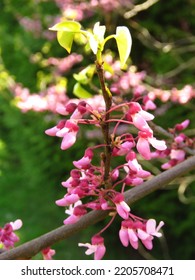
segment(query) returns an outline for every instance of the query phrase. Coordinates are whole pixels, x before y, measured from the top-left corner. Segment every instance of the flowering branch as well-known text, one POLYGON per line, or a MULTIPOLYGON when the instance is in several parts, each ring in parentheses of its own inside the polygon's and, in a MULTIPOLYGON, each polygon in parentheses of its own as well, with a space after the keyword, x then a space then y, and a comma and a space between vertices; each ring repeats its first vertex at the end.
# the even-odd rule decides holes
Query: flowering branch
MULTIPOLYGON (((94 210, 83 216, 79 221, 74 224, 70 224, 62 226, 35 239, 30 241, 10 250, 0 254, 0 260, 28 259, 33 257, 43 249, 56 243, 67 238, 91 225, 95 224, 105 218, 109 214, 109 210, 105 211, 101 210, 94 210)), ((195 168, 195 155, 177 165, 166 171, 165 171, 140 185, 125 192, 124 195, 126 203, 131 204, 135 202, 153 192, 159 189, 163 188, 172 181, 178 177, 183 175, 189 172, 195 168)))

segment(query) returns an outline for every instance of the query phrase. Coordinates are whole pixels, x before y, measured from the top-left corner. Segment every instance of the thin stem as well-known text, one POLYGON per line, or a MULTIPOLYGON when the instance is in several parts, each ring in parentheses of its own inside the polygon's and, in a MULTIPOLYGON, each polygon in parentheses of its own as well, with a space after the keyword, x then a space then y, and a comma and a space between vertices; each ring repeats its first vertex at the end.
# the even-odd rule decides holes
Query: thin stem
POLYGON ((111 188, 110 168, 111 164, 111 152, 112 154, 111 145, 111 140, 110 136, 109 127, 110 126, 108 121, 110 117, 110 113, 106 113, 110 110, 112 103, 112 96, 107 88, 105 84, 104 73, 103 67, 103 63, 100 64, 99 61, 96 61, 96 68, 101 88, 105 104, 106 109, 105 120, 101 122, 102 133, 104 138, 104 141, 106 145, 104 154, 102 154, 102 159, 104 163, 104 175, 105 187, 107 188, 111 188))
POLYGON ((112 224, 117 214, 116 212, 112 217, 108 224, 102 229, 96 234, 100 234, 99 235, 101 234, 112 224))

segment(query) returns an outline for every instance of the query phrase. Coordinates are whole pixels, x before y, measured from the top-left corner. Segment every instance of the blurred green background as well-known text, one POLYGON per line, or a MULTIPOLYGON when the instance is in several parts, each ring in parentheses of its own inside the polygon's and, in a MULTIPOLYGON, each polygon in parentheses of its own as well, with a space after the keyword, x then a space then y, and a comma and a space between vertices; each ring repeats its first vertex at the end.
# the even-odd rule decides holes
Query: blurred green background
MULTIPOLYGON (((67 17, 75 13, 85 29, 92 28, 95 22, 99 21, 107 26, 108 33, 115 32, 116 26, 121 25, 128 26, 132 33, 133 45, 131 56, 132 64, 137 66, 139 71, 146 70, 148 81, 151 85, 165 89, 174 87, 181 88, 188 83, 195 87, 195 63, 194 59, 195 47, 195 6, 193 0, 182 0, 160 1, 146 10, 141 12, 130 18, 125 18, 124 14, 131 9, 133 4, 139 4, 145 1, 121 1, 112 1, 113 8, 108 10, 111 1, 100 1, 95 7, 91 7, 91 1, 4 0, 0 1, 0 211, 0 225, 18 218, 22 219, 24 224, 19 233, 22 243, 47 232, 61 225, 65 217, 63 209, 55 205, 55 201, 65 195, 60 183, 66 180, 72 167, 72 160, 81 158, 86 147, 92 141, 83 137, 68 151, 60 151, 60 140, 45 135, 44 131, 54 125, 59 117, 50 111, 36 112, 32 111, 22 112, 16 105, 17 100, 10 89, 16 82, 29 89, 30 93, 44 92, 53 84, 66 84, 67 96, 72 97, 72 89, 75 81, 71 75, 78 72, 81 66, 93 63, 94 57, 90 54, 83 53, 83 46, 77 45, 72 50, 85 56, 83 62, 75 65, 63 74, 56 74, 54 67, 48 64, 49 57, 64 58, 67 54, 58 44, 54 34, 47 30, 64 14, 67 17), (128 2, 127 7, 123 4, 128 2)), ((140 259, 144 258, 165 259, 194 259, 195 251, 193 244, 195 240, 195 203, 184 203, 179 199, 177 189, 178 185, 174 184, 166 190, 159 191, 145 198, 133 205, 132 209, 136 215, 147 218, 153 217, 158 221, 165 220, 164 237, 160 240, 156 240, 153 252, 147 252, 142 248, 137 252, 130 248, 123 248, 118 239, 119 221, 109 228, 104 235, 107 248, 106 259, 140 259)), ((88 259, 83 249, 78 249, 78 242, 89 242, 92 235, 102 228, 104 221, 52 247, 57 251, 55 259, 88 259)), ((165 115, 160 115, 155 121, 166 129, 187 118, 191 120, 189 135, 193 134, 195 101, 191 100, 189 104, 182 106, 178 104, 168 104, 169 108, 165 115)), ((195 194, 195 187, 192 182, 187 194, 191 197, 195 194)), ((108 44, 114 54, 116 49, 108 44)), ((42 258, 37 254, 36 259, 42 258)), ((153 168, 152 161, 149 167, 153 168)))

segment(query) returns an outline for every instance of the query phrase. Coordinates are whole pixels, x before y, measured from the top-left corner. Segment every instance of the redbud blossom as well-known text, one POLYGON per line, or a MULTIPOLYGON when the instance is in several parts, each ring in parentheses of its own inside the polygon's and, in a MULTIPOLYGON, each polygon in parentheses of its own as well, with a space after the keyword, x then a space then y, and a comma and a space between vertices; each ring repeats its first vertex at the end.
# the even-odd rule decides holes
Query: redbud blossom
POLYGON ((79 202, 80 196, 79 198, 78 194, 66 194, 64 197, 64 198, 57 200, 56 203, 58 206, 68 206, 68 205, 76 203, 78 200, 79 202))
POLYGON ((89 169, 91 161, 93 157, 93 151, 91 149, 87 149, 85 152, 84 157, 77 161, 73 161, 74 166, 78 168, 79 169, 89 169))
POLYGON ((55 255, 56 251, 55 253, 55 250, 54 250, 49 247, 44 249, 41 251, 41 252, 43 256, 43 259, 46 260, 52 260, 52 256, 55 255))
POLYGON ((7 250, 14 246, 15 243, 19 241, 19 237, 14 233, 14 231, 20 229, 22 226, 22 221, 19 219, 16 220, 16 221, 5 224, 6 225, 2 228, 0 228, 0 245, 3 245, 3 249, 4 248, 7 250))
POLYGON ((127 120, 132 120, 133 123, 135 127, 142 131, 148 131, 152 132, 152 131, 148 124, 147 125, 147 121, 153 120, 154 118, 154 116, 150 113, 149 113, 141 108, 140 104, 136 102, 130 102, 129 107, 129 109, 126 115, 127 120))
POLYGON ((106 249, 104 245, 104 238, 99 235, 94 235, 91 240, 91 244, 89 243, 79 243, 78 246, 82 247, 86 247, 88 248, 85 253, 87 255, 94 254, 94 260, 98 260, 102 259, 106 251, 106 249))
POLYGON ((81 217, 87 213, 87 211, 83 205, 79 203, 79 205, 75 203, 74 207, 70 208, 69 207, 69 211, 65 211, 67 214, 70 213, 70 216, 64 220, 64 224, 72 224, 78 221, 81 217))
POLYGON ((124 200, 124 198, 122 194, 117 194, 113 200, 114 204, 115 202, 116 208, 116 209, 119 215, 124 219, 128 219, 130 210, 130 208, 124 200))
POLYGON ((45 132, 47 135, 54 136, 63 137, 63 139, 61 145, 61 149, 64 150, 68 149, 69 148, 74 144, 76 140, 76 136, 79 129, 78 125, 76 120, 67 120, 63 121, 60 121, 57 126, 55 126, 52 128, 46 130, 45 132))
POLYGON ((186 120, 179 124, 177 124, 175 125, 175 129, 179 131, 182 130, 183 130, 188 127, 188 126, 190 122, 187 118, 186 120))
POLYGON ((137 147, 136 145, 138 151, 144 158, 148 160, 151 159, 150 144, 156 149, 161 151, 166 150, 167 147, 164 140, 158 140, 154 137, 153 136, 151 132, 146 132, 140 131, 138 134, 139 139, 138 139, 137 143, 137 147))
POLYGON ((146 222, 136 221, 128 219, 129 220, 122 221, 121 228, 119 232, 119 236, 122 244, 126 247, 130 244, 134 249, 138 249, 138 245, 139 239, 140 239, 144 246, 149 250, 151 250, 153 246, 152 241, 154 237, 154 236, 159 237, 163 236, 162 235, 159 231, 164 224, 165 223, 161 221, 157 227, 156 226, 156 222, 154 219, 150 219, 146 222))

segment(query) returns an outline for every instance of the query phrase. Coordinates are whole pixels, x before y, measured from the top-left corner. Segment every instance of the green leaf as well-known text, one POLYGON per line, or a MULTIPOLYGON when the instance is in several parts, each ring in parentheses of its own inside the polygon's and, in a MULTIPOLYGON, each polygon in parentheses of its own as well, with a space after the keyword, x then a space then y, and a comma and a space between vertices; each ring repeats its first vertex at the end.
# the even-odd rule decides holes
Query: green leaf
POLYGON ((74 39, 75 33, 80 32, 81 26, 78 22, 70 21, 65 21, 63 22, 57 23, 57 24, 50 28, 49 29, 53 31, 57 31, 57 38, 60 45, 64 48, 70 53, 72 46, 73 41, 74 39))
POLYGON ((126 62, 130 54, 132 44, 132 40, 131 35, 128 28, 124 26, 119 26, 118 28, 117 26, 115 38, 116 40, 119 53, 120 60, 121 66, 121 68, 124 68, 126 62))
POLYGON ((63 21, 65 22, 61 22, 54 25, 53 27, 49 28, 49 30, 56 31, 74 32, 79 32, 81 28, 81 26, 78 22, 72 21, 63 21))
POLYGON ((73 76, 77 82, 81 83, 82 84, 88 84, 91 80, 93 77, 95 70, 95 65, 89 65, 77 74, 73 74, 73 76))
POLYGON ((78 97, 79 98, 91 98, 92 96, 92 94, 90 93, 79 84, 81 83, 76 83, 73 89, 73 91, 74 95, 78 97))
POLYGON ((72 52, 71 51, 72 45, 74 38, 74 36, 75 34, 71 32, 58 31, 57 34, 57 39, 60 45, 67 50, 68 53, 72 52))

